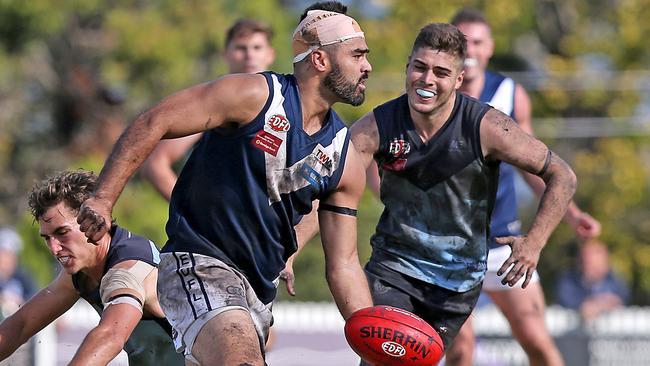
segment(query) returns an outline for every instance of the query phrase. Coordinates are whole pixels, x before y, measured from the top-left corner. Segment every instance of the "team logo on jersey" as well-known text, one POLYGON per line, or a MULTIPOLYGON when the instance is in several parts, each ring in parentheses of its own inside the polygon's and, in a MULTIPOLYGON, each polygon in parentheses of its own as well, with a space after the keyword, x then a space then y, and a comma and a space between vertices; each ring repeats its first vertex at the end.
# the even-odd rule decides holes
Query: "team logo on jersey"
POLYGON ((398 139, 396 138, 391 141, 389 145, 389 153, 393 155, 395 157, 400 157, 409 153, 411 148, 410 143, 402 139, 398 139))
POLYGON ((251 139, 251 144, 255 147, 261 150, 276 157, 280 147, 283 142, 283 140, 276 136, 263 130, 259 130, 256 134, 252 140, 251 139))
POLYGON ((271 116, 268 121, 269 126, 275 131, 280 132, 287 132, 290 128, 290 123, 286 117, 282 115, 278 114, 274 114, 276 115, 271 116))
POLYGON ((332 160, 325 152, 320 149, 318 149, 315 154, 315 155, 317 159, 323 166, 329 170, 333 169, 332 168, 332 160))

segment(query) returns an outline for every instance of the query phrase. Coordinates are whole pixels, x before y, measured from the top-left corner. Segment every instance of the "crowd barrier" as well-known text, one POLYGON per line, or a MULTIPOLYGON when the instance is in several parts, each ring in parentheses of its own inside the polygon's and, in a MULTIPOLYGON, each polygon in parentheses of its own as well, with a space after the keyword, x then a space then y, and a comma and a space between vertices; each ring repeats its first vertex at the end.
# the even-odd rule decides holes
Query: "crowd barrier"
MULTIPOLYGON (((605 314, 590 324, 583 324, 577 312, 551 305, 546 311, 546 322, 562 353, 568 366, 623 366, 650 365, 650 307, 628 307, 605 314)), ((273 310, 275 321, 274 325, 275 341, 268 355, 268 365, 273 366, 302 366, 355 365, 359 358, 347 347, 342 331, 344 323, 333 303, 276 303, 273 310)), ((43 331, 10 360, 5 360, 1 365, 24 366, 55 366, 64 365, 69 361, 88 330, 98 322, 98 315, 84 302, 80 301, 54 324, 43 331)), ((512 339, 508 323, 501 313, 491 304, 475 310, 474 325, 478 337, 474 360, 476 366, 511 366, 528 365, 526 355, 520 346, 512 339)), ((126 357, 122 354, 111 366, 127 366, 126 357)))

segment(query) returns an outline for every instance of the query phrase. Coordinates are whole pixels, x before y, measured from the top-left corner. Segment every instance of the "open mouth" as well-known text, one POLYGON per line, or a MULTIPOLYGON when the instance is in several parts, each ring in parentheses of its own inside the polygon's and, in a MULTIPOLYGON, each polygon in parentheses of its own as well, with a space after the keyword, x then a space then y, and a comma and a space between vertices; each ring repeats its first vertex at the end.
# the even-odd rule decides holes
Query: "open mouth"
POLYGON ((65 266, 70 260, 72 258, 69 256, 59 256, 61 257, 57 257, 58 262, 65 266))
POLYGON ((426 99, 435 97, 437 94, 436 92, 423 89, 419 88, 418 88, 414 91, 421 97, 426 99))
POLYGON ((478 66, 478 62, 477 59, 473 58, 466 58, 464 61, 464 66, 467 67, 474 67, 478 66))

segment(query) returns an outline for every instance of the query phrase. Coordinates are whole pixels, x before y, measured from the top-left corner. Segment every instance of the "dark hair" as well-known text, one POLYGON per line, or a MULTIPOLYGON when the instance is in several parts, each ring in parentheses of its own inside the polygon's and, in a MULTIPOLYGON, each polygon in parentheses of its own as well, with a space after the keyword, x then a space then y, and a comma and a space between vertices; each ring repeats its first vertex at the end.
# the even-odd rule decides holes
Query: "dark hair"
POLYGON ((77 214, 81 205, 93 192, 96 186, 97 176, 92 172, 78 170, 76 171, 63 171, 40 182, 34 184, 28 198, 28 204, 32 215, 37 220, 50 208, 62 202, 77 214))
POLYGON ((256 33, 262 33, 266 36, 267 40, 270 44, 274 34, 272 27, 266 23, 258 20, 253 19, 243 18, 235 22, 227 31, 225 41, 225 47, 227 47, 233 39, 238 37, 250 35, 256 33))
POLYGON ((467 23, 481 23, 489 26, 489 25, 483 13, 477 9, 471 8, 463 8, 455 14, 450 23, 456 26, 460 24, 467 23))
POLYGON ((307 16, 307 13, 312 10, 321 10, 334 12, 343 14, 347 14, 347 6, 337 1, 322 1, 313 4, 305 9, 300 18, 300 21, 304 20, 307 16))
POLYGON ((412 53, 418 49, 423 47, 427 47, 453 55, 460 59, 461 63, 465 59, 466 55, 467 43, 464 34, 457 28, 451 24, 443 23, 431 23, 422 28, 415 39, 412 49, 412 53))

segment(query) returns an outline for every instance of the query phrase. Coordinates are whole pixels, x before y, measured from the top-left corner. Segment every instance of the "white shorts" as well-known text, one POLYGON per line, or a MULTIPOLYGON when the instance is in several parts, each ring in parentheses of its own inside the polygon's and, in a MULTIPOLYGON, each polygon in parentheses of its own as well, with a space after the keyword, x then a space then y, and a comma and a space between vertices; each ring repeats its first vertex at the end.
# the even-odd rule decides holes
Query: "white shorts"
POLYGON ((215 316, 228 310, 243 309, 250 313, 258 335, 262 352, 273 320, 271 309, 272 303, 264 304, 260 301, 244 275, 221 261, 211 257, 197 254, 181 252, 161 253, 157 286, 159 302, 169 322, 173 328, 172 337, 176 351, 184 354, 186 359, 198 363, 192 355, 192 347, 202 327, 215 316))
MULTIPOLYGON (((502 245, 489 251, 487 261, 487 271, 483 283, 483 290, 494 291, 498 291, 509 290, 518 287, 520 288, 526 277, 522 277, 515 286, 505 285, 501 283, 504 275, 498 277, 497 272, 510 255, 511 249, 509 245, 502 245)), ((531 279, 530 283, 534 283, 539 281, 539 276, 536 270, 531 279)))

